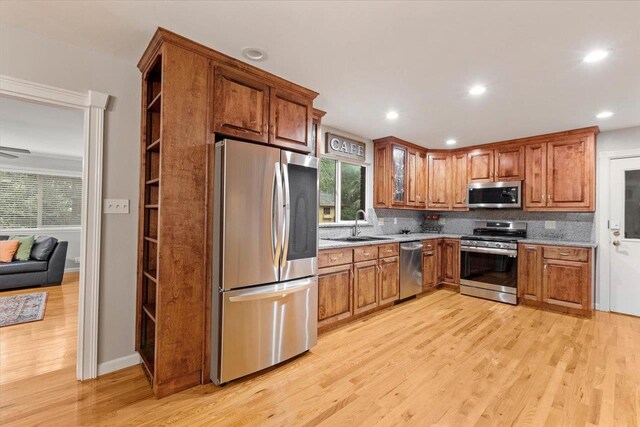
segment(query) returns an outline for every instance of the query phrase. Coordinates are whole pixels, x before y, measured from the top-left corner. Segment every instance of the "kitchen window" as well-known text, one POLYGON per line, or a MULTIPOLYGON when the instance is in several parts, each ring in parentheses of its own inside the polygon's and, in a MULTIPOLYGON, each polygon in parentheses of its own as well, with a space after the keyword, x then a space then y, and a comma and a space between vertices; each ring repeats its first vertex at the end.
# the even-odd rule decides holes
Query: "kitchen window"
POLYGON ((327 157, 322 157, 320 161, 320 211, 319 220, 320 224, 329 224, 352 223, 355 219, 356 212, 361 209, 366 211, 367 191, 367 176, 369 172, 368 165, 327 157))
POLYGON ((81 223, 81 210, 82 182, 80 177, 74 177, 0 171, 0 228, 9 229, 34 229, 50 227, 79 227, 81 223))

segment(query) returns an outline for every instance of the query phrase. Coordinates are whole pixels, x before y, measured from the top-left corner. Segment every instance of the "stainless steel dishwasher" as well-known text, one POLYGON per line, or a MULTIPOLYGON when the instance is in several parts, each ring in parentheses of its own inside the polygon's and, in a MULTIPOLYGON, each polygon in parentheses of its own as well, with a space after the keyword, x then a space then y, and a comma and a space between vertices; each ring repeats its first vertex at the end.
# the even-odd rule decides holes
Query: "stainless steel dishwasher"
POLYGON ((400 246, 400 299, 407 298, 416 295, 422 291, 422 252, 423 246, 421 241, 404 242, 400 246))

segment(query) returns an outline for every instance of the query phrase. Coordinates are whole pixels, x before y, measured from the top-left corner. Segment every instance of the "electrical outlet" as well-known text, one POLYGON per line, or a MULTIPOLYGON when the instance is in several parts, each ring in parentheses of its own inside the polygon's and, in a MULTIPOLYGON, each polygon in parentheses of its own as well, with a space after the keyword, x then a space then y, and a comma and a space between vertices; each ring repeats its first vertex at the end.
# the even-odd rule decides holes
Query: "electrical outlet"
POLYGON ((104 199, 103 212, 105 214, 129 214, 129 199, 104 199))
POLYGON ((395 218, 394 216, 393 221, 394 225, 398 223, 396 216, 395 218))
POLYGON ((380 226, 383 226, 384 224, 384 218, 379 218, 378 222, 380 226))
POLYGON ((446 223, 446 222, 445 218, 440 218, 438 221, 439 225, 445 225, 446 223))
POLYGON ((80 257, 75 257, 74 260, 75 263, 80 263, 80 257))
POLYGON ((545 229, 556 229, 556 221, 545 221, 545 229))

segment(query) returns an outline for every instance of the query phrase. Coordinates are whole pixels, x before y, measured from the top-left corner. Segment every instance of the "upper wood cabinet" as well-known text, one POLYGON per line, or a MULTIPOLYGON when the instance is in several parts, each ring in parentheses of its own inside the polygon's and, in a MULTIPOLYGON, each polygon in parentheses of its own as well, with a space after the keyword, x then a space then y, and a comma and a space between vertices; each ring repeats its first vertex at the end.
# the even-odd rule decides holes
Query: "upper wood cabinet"
POLYGON ((525 151, 523 146, 506 146, 503 148, 498 148, 494 150, 495 162, 495 166, 494 181, 508 181, 523 180, 525 177, 525 151))
POLYGON ((439 152, 428 153, 428 195, 427 208, 432 209, 448 210, 451 206, 451 200, 450 191, 451 187, 449 179, 451 172, 451 154, 439 152))
POLYGON ((494 150, 476 149, 468 152, 468 182, 490 182, 494 180, 494 150))
POLYGON ((374 141, 374 208, 426 208, 427 176, 427 152, 418 147, 394 137, 389 137, 374 141))
POLYGON ((309 152, 313 149, 311 141, 312 134, 311 130, 313 118, 313 100, 291 92, 278 88, 271 88, 270 93, 270 113, 269 142, 278 146, 295 150, 309 152))
POLYGON ((292 91, 271 85, 267 82, 246 72, 228 67, 217 65, 214 69, 213 131, 223 135, 257 142, 273 144, 285 148, 303 152, 311 152, 315 150, 316 145, 313 139, 313 99, 292 91))
POLYGON ((459 152, 452 155, 452 177, 451 181, 452 185, 451 190, 451 196, 452 208, 456 210, 468 210, 467 205, 467 152, 459 152))
POLYGON ((214 120, 213 131, 227 135, 267 143, 269 138, 268 134, 269 120, 269 100, 270 88, 268 84, 242 72, 227 67, 217 66, 214 72, 214 120))
POLYGON ((532 211, 595 211, 595 132, 584 135, 572 136, 526 145, 525 156, 524 209, 532 211))

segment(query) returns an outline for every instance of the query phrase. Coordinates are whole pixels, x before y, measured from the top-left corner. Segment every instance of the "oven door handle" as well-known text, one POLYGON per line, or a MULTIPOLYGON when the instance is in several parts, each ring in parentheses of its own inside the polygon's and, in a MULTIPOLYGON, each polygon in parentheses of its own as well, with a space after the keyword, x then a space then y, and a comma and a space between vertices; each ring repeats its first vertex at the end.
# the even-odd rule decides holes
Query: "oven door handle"
POLYGON ((517 257, 517 250, 508 249, 490 248, 474 247, 476 248, 468 247, 461 247, 461 252, 465 252, 482 253, 490 254, 505 255, 511 257, 517 257))

